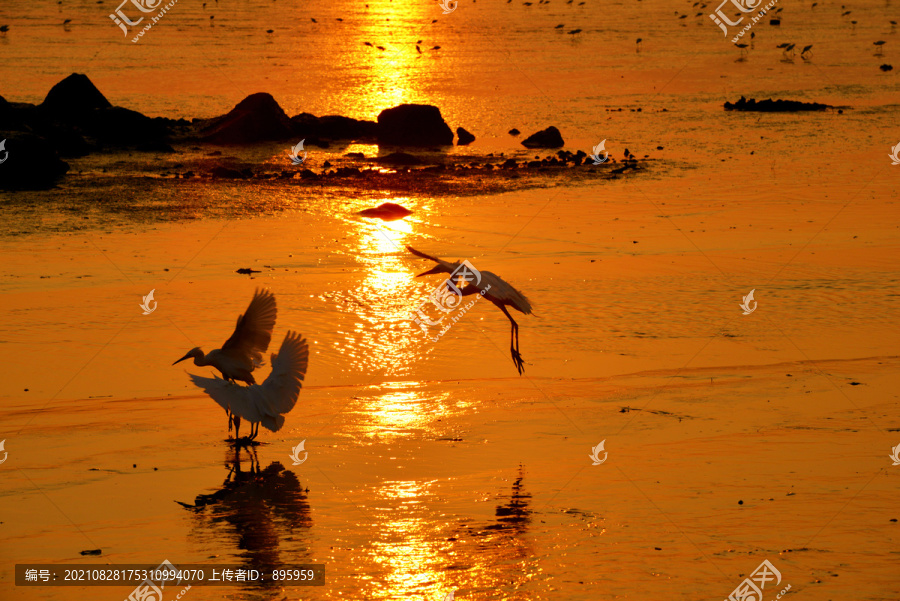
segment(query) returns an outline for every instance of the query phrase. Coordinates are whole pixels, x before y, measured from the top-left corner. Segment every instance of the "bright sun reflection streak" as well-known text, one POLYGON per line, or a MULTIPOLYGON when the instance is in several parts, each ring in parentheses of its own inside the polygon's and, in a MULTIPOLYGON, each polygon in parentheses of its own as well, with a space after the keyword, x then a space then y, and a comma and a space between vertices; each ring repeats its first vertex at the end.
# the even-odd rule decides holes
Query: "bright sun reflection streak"
POLYGON ((446 554, 442 552, 441 539, 434 536, 435 524, 423 516, 422 498, 433 495, 430 490, 435 481, 386 481, 378 489, 378 495, 382 502, 388 501, 391 505, 379 511, 384 518, 379 525, 379 539, 369 548, 372 561, 386 569, 383 582, 386 590, 378 591, 391 599, 409 598, 411 594, 422 594, 424 589, 439 589, 434 592, 429 591, 426 597, 441 599, 443 594, 454 589, 445 572, 439 569, 447 560, 446 554))
MULTIPOLYGON (((363 300, 352 334, 346 338, 354 369, 366 373, 394 374, 408 370, 418 359, 425 346, 420 332, 405 324, 416 303, 416 287, 411 276, 409 256, 405 248, 412 238, 414 224, 404 219, 387 223, 373 219, 361 219, 356 230, 356 255, 363 266, 364 277, 350 294, 356 299, 363 300)), ((406 206, 415 207, 408 198, 390 199, 406 206)))
POLYGON ((373 6, 372 18, 361 21, 356 38, 347 42, 358 47, 372 40, 384 40, 386 32, 390 34, 389 41, 376 42, 375 46, 382 45, 384 50, 366 46, 366 51, 359 53, 358 58, 371 74, 370 79, 357 87, 355 92, 361 96, 349 104, 366 107, 371 114, 376 115, 382 110, 405 103, 425 102, 430 99, 424 97, 419 87, 420 78, 418 74, 422 64, 421 55, 415 51, 415 34, 386 28, 384 23, 396 23, 411 19, 422 23, 434 8, 426 2, 411 2, 391 1, 373 6))
POLYGON ((431 430, 435 421, 447 417, 452 413, 450 393, 425 396, 417 390, 423 384, 416 382, 387 382, 379 387, 384 393, 372 398, 366 403, 365 412, 371 421, 364 428, 364 435, 380 439, 406 436, 410 431, 431 430))

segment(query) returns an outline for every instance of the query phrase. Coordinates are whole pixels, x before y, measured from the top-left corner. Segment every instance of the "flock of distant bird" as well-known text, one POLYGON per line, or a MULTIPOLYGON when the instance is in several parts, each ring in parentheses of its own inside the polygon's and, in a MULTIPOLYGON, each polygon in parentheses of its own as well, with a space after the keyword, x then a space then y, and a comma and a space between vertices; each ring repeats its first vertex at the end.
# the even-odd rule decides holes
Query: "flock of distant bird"
MULTIPOLYGON (((245 312, 239 316, 233 333, 221 348, 206 353, 199 347, 194 347, 172 365, 191 358, 196 366, 212 366, 221 373, 222 378, 210 378, 189 374, 190 379, 226 411, 229 433, 234 427, 235 435, 231 440, 236 446, 253 444, 261 425, 273 432, 279 431, 285 422, 285 416, 296 404, 308 367, 309 353, 308 344, 300 334, 288 331, 278 353, 271 356, 272 373, 261 384, 257 384, 252 372, 263 364, 263 357, 270 343, 277 315, 276 301, 273 292, 258 289, 245 312), (250 424, 250 435, 241 440, 239 432, 242 419, 250 424)), ((520 375, 524 372, 524 361, 519 351, 518 325, 507 309, 507 306, 527 315, 532 313, 531 303, 521 292, 491 272, 481 270, 478 285, 459 282, 462 297, 479 294, 500 309, 511 323, 510 350, 513 361, 520 375)), ((435 263, 434 267, 416 276, 444 273, 453 274, 461 265, 460 261, 452 263, 407 247, 410 253, 435 263)))

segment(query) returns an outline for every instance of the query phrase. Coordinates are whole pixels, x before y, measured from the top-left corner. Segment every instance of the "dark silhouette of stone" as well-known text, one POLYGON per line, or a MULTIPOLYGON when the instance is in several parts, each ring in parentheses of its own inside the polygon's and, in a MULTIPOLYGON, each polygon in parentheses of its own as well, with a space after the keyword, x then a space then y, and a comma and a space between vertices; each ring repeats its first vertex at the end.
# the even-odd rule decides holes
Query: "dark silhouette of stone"
POLYGON ((374 141, 377 137, 377 122, 371 121, 359 120, 347 117, 336 115, 327 115, 319 118, 319 123, 321 130, 319 134, 322 137, 333 140, 370 140, 374 141))
POLYGON ((381 112, 378 117, 378 143, 382 145, 411 146, 432 146, 453 145, 453 133, 442 117, 439 108, 430 105, 404 104, 381 112))
POLYGON ((372 161, 383 164, 405 166, 420 165, 424 163, 424 161, 418 157, 407 153, 397 152, 385 156, 372 159, 372 161))
POLYGON ((461 146, 470 144, 475 140, 475 136, 463 128, 459 126, 456 131, 458 139, 457 144, 461 146))
POLYGON ((558 128, 551 126, 546 129, 535 133, 525 139, 522 143, 526 148, 558 148, 564 146, 564 142, 558 128))
POLYGON ((319 118, 309 113, 302 113, 290 118, 295 131, 295 135, 302 138, 317 139, 367 141, 375 141, 377 137, 377 124, 373 121, 359 120, 338 115, 327 115, 319 118))
POLYGON ((165 148, 172 150, 165 141, 168 131, 162 120, 152 119, 136 111, 117 106, 93 111, 82 121, 87 134, 102 142, 119 146, 149 147, 154 149, 165 148))
POLYGON ((246 144, 267 141, 283 140, 295 137, 295 130, 291 121, 271 95, 267 93, 256 93, 245 98, 228 113, 212 120, 201 132, 204 140, 217 144, 246 144))
POLYGON ((97 109, 111 108, 111 104, 95 86, 87 76, 83 74, 73 73, 52 87, 40 107, 49 114, 66 117, 77 117, 86 115, 97 109))
POLYGON ((387 221, 392 221, 401 219, 412 214, 412 211, 398 204, 394 203, 386 202, 374 208, 365 209, 356 213, 358 215, 369 218, 378 218, 387 221))
POLYGON ((212 177, 220 179, 243 179, 247 176, 243 172, 235 169, 222 166, 216 166, 210 171, 212 177))
POLYGON ((742 96, 736 103, 725 102, 724 105, 725 110, 730 110, 754 112, 789 112, 820 111, 835 107, 829 105, 817 103, 808 103, 790 100, 776 100, 768 99, 757 102, 754 98, 749 100, 742 96))
POLYGON ((514 128, 510 130, 509 131, 508 133, 513 136, 517 136, 521 133, 518 129, 514 128))
POLYGON ((0 131, 0 141, 5 140, 4 150, 0 152, 0 160, 5 159, 0 168, 0 190, 40 190, 53 188, 69 169, 69 165, 61 160, 50 143, 34 135, 16 132, 12 135, 0 131))

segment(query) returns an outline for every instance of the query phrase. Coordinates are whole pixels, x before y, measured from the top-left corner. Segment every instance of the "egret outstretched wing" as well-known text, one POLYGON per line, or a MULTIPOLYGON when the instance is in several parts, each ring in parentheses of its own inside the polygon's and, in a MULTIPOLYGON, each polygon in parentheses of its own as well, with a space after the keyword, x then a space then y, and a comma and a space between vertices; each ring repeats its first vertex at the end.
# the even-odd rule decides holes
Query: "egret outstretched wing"
POLYGON ((501 302, 503 304, 511 306, 523 313, 527 315, 532 313, 532 307, 531 303, 527 297, 517 289, 494 273, 487 271, 481 271, 481 280, 477 287, 483 290, 488 289, 486 296, 501 302))
POLYGON ((277 309, 274 295, 271 291, 258 289, 245 313, 238 318, 235 330, 230 338, 222 346, 221 353, 231 358, 245 363, 250 370, 262 363, 263 355, 269 346, 276 319, 277 309))
POLYGON ((433 256, 428 255, 409 246, 405 247, 413 254, 422 258, 433 261, 439 265, 441 271, 445 271, 447 273, 451 273, 458 267, 458 263, 452 263, 433 256))
POLYGON ((253 423, 259 423, 273 432, 280 430, 284 423, 284 415, 294 408, 307 370, 309 353, 307 343, 299 333, 288 332, 277 355, 272 355, 272 371, 263 383, 258 385, 242 386, 229 383, 219 378, 208 378, 189 374, 194 384, 202 389, 222 407, 241 418, 253 423))

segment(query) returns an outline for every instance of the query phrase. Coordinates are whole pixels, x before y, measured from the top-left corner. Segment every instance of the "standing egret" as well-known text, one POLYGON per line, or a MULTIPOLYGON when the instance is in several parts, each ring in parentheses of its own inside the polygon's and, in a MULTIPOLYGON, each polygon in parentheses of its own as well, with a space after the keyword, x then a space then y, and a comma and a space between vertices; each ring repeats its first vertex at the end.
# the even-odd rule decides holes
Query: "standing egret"
POLYGON ((219 370, 224 378, 231 381, 242 381, 252 385, 256 383, 251 373, 261 362, 270 342, 275 323, 277 311, 274 295, 270 291, 258 289, 245 313, 239 316, 233 333, 220 349, 215 349, 205 354, 200 347, 193 348, 173 365, 192 357, 196 366, 212 366, 219 370))
POLYGON ((309 353, 307 343, 299 333, 288 331, 278 353, 271 356, 272 371, 262 384, 252 384, 248 386, 237 386, 217 377, 210 378, 189 374, 193 383, 204 391, 223 408, 232 414, 235 427, 235 444, 238 444, 240 423, 242 418, 251 423, 251 432, 246 441, 251 441, 257 437, 260 423, 271 431, 276 432, 282 428, 285 420, 284 415, 294 408, 307 370, 309 353))
MULTIPOLYGON (((505 307, 510 306, 526 315, 532 314, 532 307, 530 301, 519 291, 492 272, 480 271, 481 279, 478 287, 469 283, 460 291, 463 296, 468 296, 486 290, 482 295, 502 311, 511 322, 511 344, 510 349, 512 358, 520 375, 524 372, 524 363, 519 350, 518 325, 505 307)), ((417 275, 416 277, 439 273, 452 273, 461 265, 460 261, 453 263, 431 256, 416 250, 409 246, 405 247, 416 256, 438 263, 435 267, 417 275)))
MULTIPOLYGON (((205 354, 200 347, 193 348, 173 365, 190 358, 194 358, 194 364, 198 366, 212 366, 219 370, 225 380, 233 382, 242 381, 252 385, 256 383, 251 372, 262 363, 263 353, 267 351, 275 324, 277 309, 274 295, 268 290, 257 289, 245 313, 239 316, 233 333, 220 349, 215 349, 205 354)), ((229 432, 231 428, 231 416, 229 412, 229 432)))

